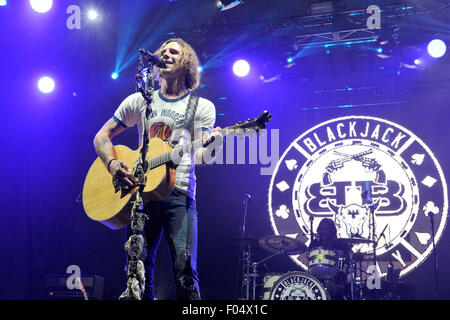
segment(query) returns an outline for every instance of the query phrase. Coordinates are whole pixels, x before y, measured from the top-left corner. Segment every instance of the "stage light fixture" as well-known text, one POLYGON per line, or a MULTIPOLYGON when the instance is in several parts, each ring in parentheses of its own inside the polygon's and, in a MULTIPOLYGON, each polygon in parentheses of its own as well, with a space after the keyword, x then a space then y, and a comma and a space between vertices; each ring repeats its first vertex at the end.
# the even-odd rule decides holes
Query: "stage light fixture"
POLYGON ((432 57, 435 58, 439 58, 443 56, 445 54, 446 50, 446 46, 445 42, 439 39, 435 39, 431 41, 430 41, 427 47, 428 54, 432 57))
POLYGON ((41 13, 44 13, 48 11, 52 8, 53 2, 52 0, 30 0, 30 4, 34 11, 41 13))
POLYGON ((7 4, 7 0, 0 0, 0 6, 6 6, 7 4))
POLYGON ((381 54, 383 52, 383 48, 377 48, 377 52, 381 54))
POLYGON ((202 72, 204 69, 204 67, 202 66, 198 66, 197 69, 198 72, 202 72))
POLYGON ((288 57, 286 61, 288 62, 286 63, 290 63, 289 64, 293 62, 294 58, 292 57, 288 57))
POLYGON ((50 77, 46 76, 39 78, 37 85, 38 85, 38 89, 43 93, 47 94, 52 92, 53 91, 55 87, 55 83, 53 79, 50 77))
POLYGON ((240 77, 244 77, 248 75, 250 71, 250 66, 248 62, 244 60, 237 60, 233 65, 233 71, 235 74, 236 75, 240 77))
POLYGON ((111 75, 111 78, 115 80, 118 78, 119 74, 117 72, 113 72, 111 75))
POLYGON ((322 2, 310 3, 310 11, 311 15, 316 15, 333 13, 334 9, 333 2, 331 1, 325 1, 327 2, 322 2))
POLYGON ((220 7, 220 11, 226 11, 233 8, 242 3, 243 3, 243 0, 219 0, 214 2, 219 9, 220 7))
POLYGON ((95 10, 92 9, 88 11, 88 18, 91 20, 97 20, 99 17, 98 12, 95 10))

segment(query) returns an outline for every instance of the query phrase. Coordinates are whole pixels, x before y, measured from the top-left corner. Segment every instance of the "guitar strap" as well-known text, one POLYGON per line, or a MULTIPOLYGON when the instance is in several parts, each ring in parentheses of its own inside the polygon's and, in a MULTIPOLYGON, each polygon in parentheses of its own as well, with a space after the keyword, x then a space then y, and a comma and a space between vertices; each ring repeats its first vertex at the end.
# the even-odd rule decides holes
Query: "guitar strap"
POLYGON ((189 132, 193 133, 193 129, 191 132, 193 122, 197 108, 199 99, 199 97, 191 94, 189 98, 189 99, 185 115, 184 123, 182 127, 189 132))

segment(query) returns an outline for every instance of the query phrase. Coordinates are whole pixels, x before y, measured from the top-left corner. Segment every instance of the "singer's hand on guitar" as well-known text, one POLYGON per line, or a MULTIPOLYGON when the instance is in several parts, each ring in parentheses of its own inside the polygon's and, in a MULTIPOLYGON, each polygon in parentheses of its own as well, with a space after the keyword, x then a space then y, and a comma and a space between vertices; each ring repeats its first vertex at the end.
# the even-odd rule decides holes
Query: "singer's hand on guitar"
POLYGON ((217 142, 216 146, 219 147, 223 144, 223 136, 220 131, 221 131, 221 127, 216 127, 211 134, 208 135, 204 137, 203 141, 203 145, 206 146, 215 141, 217 141, 217 142))
POLYGON ((137 185, 131 171, 125 162, 115 159, 110 162, 109 169, 110 174, 115 178, 116 178, 119 183, 124 190, 132 189, 133 188, 137 186, 137 185))

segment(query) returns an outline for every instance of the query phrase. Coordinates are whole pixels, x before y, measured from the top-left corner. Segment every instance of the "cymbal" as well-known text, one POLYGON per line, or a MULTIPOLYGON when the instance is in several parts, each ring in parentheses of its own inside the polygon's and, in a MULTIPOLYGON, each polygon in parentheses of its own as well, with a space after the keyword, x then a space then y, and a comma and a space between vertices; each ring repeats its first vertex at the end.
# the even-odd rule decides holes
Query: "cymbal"
POLYGON ((259 239, 260 246, 270 252, 274 253, 285 252, 290 255, 295 254, 300 254, 306 252, 307 248, 305 244, 295 239, 286 236, 280 235, 273 235, 267 236, 259 239))
POLYGON ((244 237, 246 238, 232 238, 233 245, 230 246, 232 247, 247 247, 249 246, 259 249, 259 237, 249 236, 244 237))
POLYGON ((347 245, 366 244, 371 244, 375 241, 363 238, 338 238, 332 241, 336 244, 347 245))
POLYGON ((373 261, 373 253, 367 253, 357 252, 353 254, 353 260, 358 262, 361 261, 373 261))

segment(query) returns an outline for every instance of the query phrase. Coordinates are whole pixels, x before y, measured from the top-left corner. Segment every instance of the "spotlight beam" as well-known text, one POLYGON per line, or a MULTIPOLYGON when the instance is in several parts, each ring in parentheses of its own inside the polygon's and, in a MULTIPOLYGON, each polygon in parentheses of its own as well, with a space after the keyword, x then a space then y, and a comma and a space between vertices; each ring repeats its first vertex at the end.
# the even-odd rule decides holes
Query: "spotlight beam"
POLYGON ((36 12, 43 13, 47 12, 52 8, 53 2, 52 0, 31 0, 29 1, 31 6, 36 12))
POLYGON ((233 71, 236 75, 240 77, 244 77, 248 75, 250 71, 250 66, 248 62, 244 60, 237 60, 233 65, 233 71))
POLYGON ((45 76, 39 79, 37 84, 38 88, 41 92, 46 94, 50 93, 54 90, 55 86, 55 82, 54 81, 51 77, 45 76))
POLYGON ((439 58, 443 56, 445 54, 446 50, 446 46, 445 42, 439 39, 435 39, 431 41, 430 41, 427 47, 428 54, 432 57, 435 58, 439 58))

